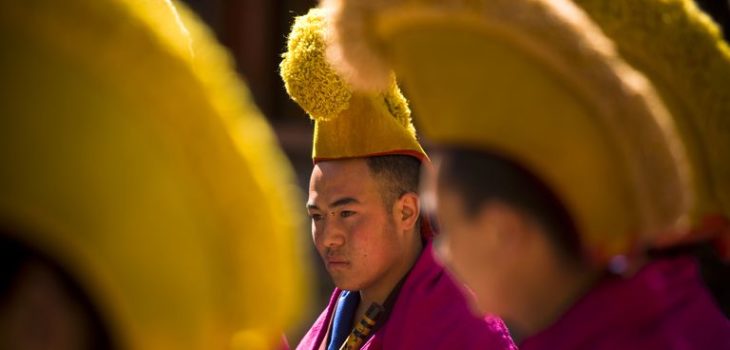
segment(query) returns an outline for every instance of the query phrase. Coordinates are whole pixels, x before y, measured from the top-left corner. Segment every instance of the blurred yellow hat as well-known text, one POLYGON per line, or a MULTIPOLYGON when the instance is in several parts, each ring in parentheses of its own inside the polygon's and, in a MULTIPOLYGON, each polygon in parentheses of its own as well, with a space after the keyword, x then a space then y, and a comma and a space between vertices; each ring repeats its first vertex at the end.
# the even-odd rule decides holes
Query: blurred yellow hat
POLYGON ((18 238, 48 253, 80 283, 110 328, 113 340, 119 348, 158 349, 267 348, 281 339, 281 331, 299 317, 308 290, 296 238, 302 227, 295 203, 300 203, 292 173, 267 124, 253 104, 246 88, 237 78, 225 50, 215 42, 212 35, 186 8, 167 1, 38 0, 0 2, 0 70, 4 87, 0 100, 0 222, 16 231, 18 238))
MULTIPOLYGON (((684 149, 676 133, 672 119, 646 79, 621 60, 610 42, 581 10, 569 1, 539 0, 424 1, 348 1, 325 2, 325 6, 336 13, 333 30, 344 59, 336 62, 349 70, 373 71, 360 53, 369 49, 375 60, 390 61, 407 88, 425 136, 440 145, 477 148, 512 158, 528 168, 555 190, 574 219, 584 246, 596 261, 604 262, 613 255, 630 252, 668 230, 683 230, 687 223, 685 215, 693 205, 690 187, 691 175, 684 149)), ((375 67, 388 65, 377 61, 375 67)))
POLYGON ((730 47, 722 38, 719 28, 690 0, 575 0, 614 41, 620 54, 633 66, 640 70, 650 79, 670 111, 687 148, 691 163, 696 174, 693 184, 693 190, 697 196, 697 205, 691 214, 694 226, 701 226, 716 215, 730 220, 730 47))
POLYGON ((381 88, 375 89, 365 88, 356 90, 332 69, 327 59, 327 49, 330 43, 326 28, 329 15, 326 10, 314 8, 305 15, 296 18, 288 40, 288 50, 283 56, 283 60, 280 65, 280 72, 288 93, 309 115, 315 122, 312 158, 315 162, 334 159, 362 157, 393 154, 411 155, 422 161, 428 158, 417 140, 406 99, 402 95, 392 74, 387 75, 383 80, 381 88))

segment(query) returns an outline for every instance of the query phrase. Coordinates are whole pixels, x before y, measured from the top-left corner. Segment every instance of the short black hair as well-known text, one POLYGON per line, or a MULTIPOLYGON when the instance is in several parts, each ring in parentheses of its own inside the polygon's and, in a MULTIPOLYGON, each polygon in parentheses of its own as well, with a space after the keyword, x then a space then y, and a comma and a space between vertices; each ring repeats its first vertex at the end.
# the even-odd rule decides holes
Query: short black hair
POLYGON ((554 247, 569 261, 580 261, 583 257, 578 233, 571 217, 559 198, 543 181, 518 163, 492 153, 458 148, 449 148, 438 151, 441 158, 439 173, 438 186, 454 193, 463 201, 467 216, 472 217, 478 213, 483 205, 491 201, 497 201, 516 208, 534 220, 543 228, 554 247))
POLYGON ((380 184, 385 205, 390 208, 397 199, 409 192, 418 193, 419 188, 421 163, 417 158, 405 155, 385 155, 383 156, 375 156, 366 158, 367 165, 371 173, 380 184))

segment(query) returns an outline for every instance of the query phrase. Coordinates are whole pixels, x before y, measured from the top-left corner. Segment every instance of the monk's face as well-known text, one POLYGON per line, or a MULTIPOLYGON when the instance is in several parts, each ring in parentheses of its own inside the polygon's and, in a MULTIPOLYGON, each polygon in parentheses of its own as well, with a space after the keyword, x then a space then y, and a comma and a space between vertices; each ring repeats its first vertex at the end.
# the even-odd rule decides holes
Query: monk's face
POLYGON ((387 209, 377 179, 373 177, 365 160, 360 159, 319 162, 315 166, 311 176, 307 206, 310 217, 313 241, 334 283, 338 288, 348 290, 360 290, 369 288, 388 277, 402 252, 402 242, 398 239, 392 208, 387 209))
MULTIPOLYGON (((441 229, 437 251, 441 260, 450 272, 467 287, 467 296, 471 296, 472 308, 477 315, 496 314, 508 321, 523 311, 527 302, 532 302, 533 288, 542 288, 547 286, 533 281, 544 281, 544 277, 554 272, 553 267, 557 258, 551 248, 540 225, 530 219, 516 208, 500 202, 487 202, 475 210, 467 210, 461 197, 444 186, 437 191, 437 211, 441 229)), ((544 290, 549 293, 554 291, 544 290)))
POLYGON ((471 303, 472 309, 478 316, 488 313, 503 316, 512 314, 514 304, 520 300, 519 282, 524 276, 524 267, 534 268, 533 259, 523 251, 524 245, 529 228, 520 215, 510 208, 499 203, 486 203, 480 208, 467 208, 462 197, 446 183, 439 181, 438 177, 440 165, 437 157, 435 164, 436 168, 435 177, 426 180, 422 189, 427 206, 437 214, 440 231, 435 245, 438 258, 449 272, 465 287, 464 291, 471 303))
POLYGON ((436 196, 437 200, 435 207, 437 211, 441 231, 438 237, 436 246, 439 259, 456 279, 464 284, 473 310, 478 314, 482 314, 486 312, 497 313, 499 305, 500 283, 510 281, 498 281, 500 262, 489 255, 497 249, 496 243, 489 240, 490 232, 484 230, 467 215, 462 202, 456 194, 446 191, 439 191, 436 196))

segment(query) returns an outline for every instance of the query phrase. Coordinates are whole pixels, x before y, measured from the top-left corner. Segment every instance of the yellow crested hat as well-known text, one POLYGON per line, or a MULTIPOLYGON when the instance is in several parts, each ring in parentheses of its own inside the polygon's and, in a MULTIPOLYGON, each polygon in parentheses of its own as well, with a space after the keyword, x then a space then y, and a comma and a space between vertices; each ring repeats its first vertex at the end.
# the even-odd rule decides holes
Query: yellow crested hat
POLYGON ((378 67, 391 65, 405 84, 424 136, 440 145, 476 148, 496 153, 517 161, 542 179, 554 190, 573 217, 585 249, 597 262, 605 262, 613 255, 631 252, 656 238, 659 233, 686 229, 686 214, 693 206, 692 175, 683 146, 668 112, 648 81, 619 57, 611 43, 577 6, 566 0, 410 1, 370 2, 364 1, 326 1, 325 6, 336 14, 332 23, 335 40, 344 59, 336 62, 347 71, 367 72, 367 76, 383 76, 378 67))
POLYGON ((327 59, 327 50, 331 41, 326 30, 329 15, 326 10, 314 8, 305 15, 296 18, 289 37, 287 50, 280 65, 280 72, 288 93, 309 115, 315 124, 312 157, 315 162, 327 160, 395 154, 411 155, 422 161, 426 160, 427 156, 416 138, 416 133, 411 121, 410 110, 392 74, 384 78, 382 88, 374 89, 367 88, 356 90, 333 70, 327 59))
POLYGON ((227 53, 186 7, 167 1, 38 0, 0 2, 0 73, 4 87, 0 102, 0 220, 13 236, 50 256, 82 287, 108 327, 115 347, 135 349, 263 349, 280 342, 282 331, 298 319, 308 295, 305 267, 299 253, 298 234, 302 224, 293 203, 299 203, 294 177, 265 120, 256 109, 245 86, 237 78, 227 53))
POLYGON ((696 175, 693 184, 693 190, 697 196, 697 205, 691 215, 694 226, 701 226, 714 217, 723 215, 726 220, 730 219, 730 47, 722 38, 719 28, 690 0, 662 0, 642 1, 620 0, 575 0, 615 43, 619 52, 626 61, 641 71, 650 79, 669 110, 688 149, 689 158, 696 175))

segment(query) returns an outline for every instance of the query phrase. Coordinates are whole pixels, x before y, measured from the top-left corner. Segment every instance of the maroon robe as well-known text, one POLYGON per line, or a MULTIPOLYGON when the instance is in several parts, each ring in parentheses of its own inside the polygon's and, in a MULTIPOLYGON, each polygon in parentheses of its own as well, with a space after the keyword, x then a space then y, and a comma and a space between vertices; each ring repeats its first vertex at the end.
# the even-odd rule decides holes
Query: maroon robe
POLYGON ((630 350, 730 349, 730 322, 721 312, 703 284, 696 261, 691 256, 653 261, 632 277, 627 279, 616 277, 607 278, 580 300, 555 323, 543 331, 524 340, 520 346, 521 350, 561 349, 566 350, 588 349, 595 350, 611 350, 615 349, 630 350))
MULTIPOLYGON (((503 322, 495 317, 478 318, 470 312, 465 298, 453 280, 434 259, 431 243, 428 243, 406 279, 396 299, 389 317, 386 321, 370 338, 361 349, 392 349, 396 350, 421 349, 480 349, 489 350, 516 349, 503 322)), ((331 297, 329 304, 299 344, 297 350, 318 350, 325 339, 334 311, 335 304, 342 290, 336 289, 331 297)))

